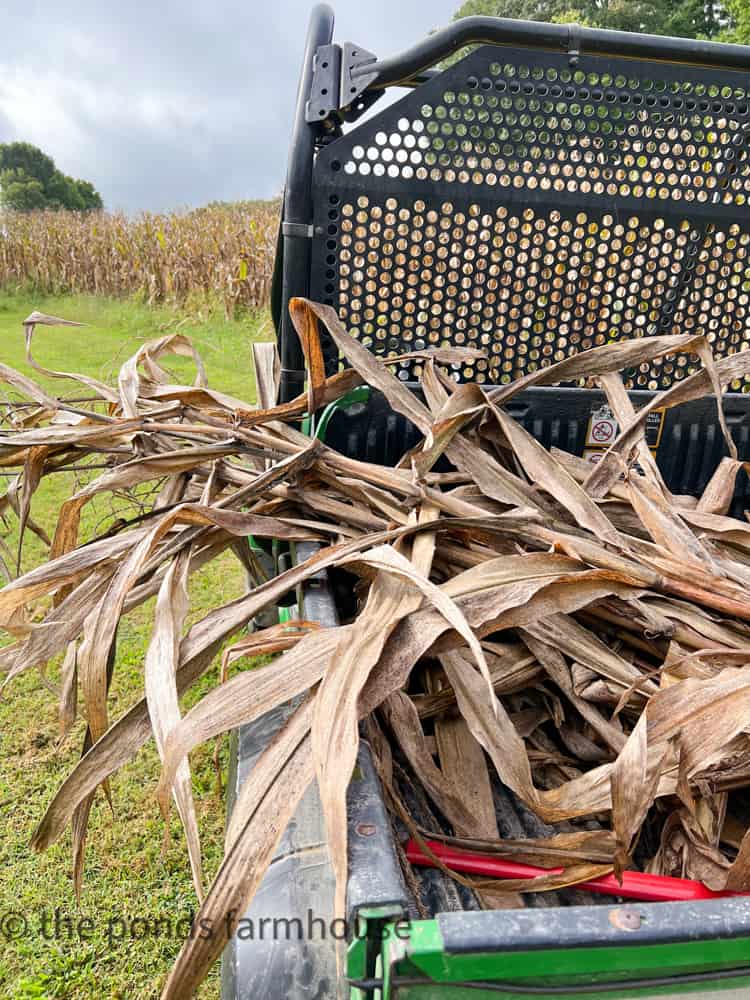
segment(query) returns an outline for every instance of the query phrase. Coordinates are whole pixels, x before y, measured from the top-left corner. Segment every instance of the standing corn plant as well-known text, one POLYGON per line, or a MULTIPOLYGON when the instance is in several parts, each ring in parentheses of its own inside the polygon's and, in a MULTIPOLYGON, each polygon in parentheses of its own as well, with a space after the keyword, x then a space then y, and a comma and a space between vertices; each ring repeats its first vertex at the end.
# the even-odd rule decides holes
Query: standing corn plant
POLYGON ((28 288, 39 294, 85 293, 118 297, 135 295, 152 304, 218 301, 230 319, 238 308, 260 308, 269 302, 279 205, 273 201, 212 206, 168 214, 144 214, 133 218, 117 213, 40 212, 4 214, 0 254, 0 283, 5 287, 28 288))

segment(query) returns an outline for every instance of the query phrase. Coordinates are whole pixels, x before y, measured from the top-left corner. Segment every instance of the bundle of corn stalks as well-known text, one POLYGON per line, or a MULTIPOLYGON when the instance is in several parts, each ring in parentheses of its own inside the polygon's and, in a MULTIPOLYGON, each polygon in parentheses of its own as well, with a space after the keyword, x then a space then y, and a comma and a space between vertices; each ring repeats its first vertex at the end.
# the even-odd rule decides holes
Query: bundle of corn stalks
MULTIPOLYGON (((0 377, 28 401, 9 410, 0 438, 0 463, 20 469, 2 503, 24 529, 41 532, 32 515, 33 493, 45 475, 106 456, 110 465, 62 504, 48 561, 0 590, 0 623, 15 639, 0 652, 6 682, 63 654, 60 714, 70 727, 79 689, 88 729, 79 764, 67 775, 33 835, 32 846, 43 851, 72 824, 76 882, 81 880, 88 815, 95 792, 153 736, 164 767, 156 794, 165 817, 173 798, 182 821, 202 917, 222 926, 226 913, 243 914, 306 787, 317 780, 325 815, 339 916, 344 911, 347 868, 346 789, 365 724, 392 809, 418 839, 425 833, 398 792, 393 754, 406 764, 455 838, 564 873, 494 885, 491 895, 555 889, 631 866, 644 827, 654 848, 637 862, 655 873, 690 875, 717 889, 750 890, 750 838, 734 807, 737 792, 750 784, 750 525, 726 516, 740 463, 721 414, 721 387, 750 372, 750 351, 715 362, 704 337, 650 336, 599 347, 492 390, 450 380, 450 366, 466 360, 467 352, 438 348, 410 356, 422 362, 421 395, 414 393, 344 331, 332 309, 297 299, 291 312, 308 360, 308 392, 290 403, 275 406, 276 360, 268 344, 256 351, 258 408, 208 388, 202 365, 185 336, 171 335, 146 344, 122 366, 116 388, 79 374, 48 373, 83 383, 102 403, 80 408, 58 401, 24 375, 0 365, 0 377), (225 861, 204 896, 188 754, 194 746, 306 693, 242 786, 227 833, 225 861), (538 444, 504 407, 526 387, 581 379, 597 380, 623 429, 597 466, 538 444), (700 499, 670 495, 642 436, 648 412, 714 393, 729 451, 700 499), (394 469, 352 460, 297 430, 298 421, 364 382, 379 392, 424 435, 394 469), (323 629, 303 620, 244 634, 253 617, 306 579, 333 566, 358 577, 356 612, 338 627, 323 629), (117 663, 115 636, 120 618, 157 594, 153 636, 145 659, 143 699, 114 722, 108 717, 108 687, 117 663), (248 594, 212 611, 185 632, 188 575, 230 547, 258 580, 248 594), (700 370, 635 413, 617 372, 683 351, 701 357, 700 370), (161 486, 148 510, 82 545, 78 524, 85 504, 104 491, 134 490, 156 480, 161 486), (499 840, 487 778, 493 769, 504 786, 545 824, 563 824, 544 838, 499 840), (226 670, 241 655, 281 653, 269 664, 234 674, 182 716, 179 697, 207 670, 223 643, 239 634, 223 655, 226 670), (319 542, 317 554, 270 579, 262 579, 246 537, 319 542), (194 355, 198 375, 191 386, 169 384, 162 359, 171 352, 194 355), (318 331, 323 324, 350 367, 326 378, 318 331), (48 600, 42 621, 28 612, 48 600)), ((221 953, 224 938, 195 936, 184 943, 162 996, 186 998, 221 953)), ((36 324, 57 321, 34 313, 25 324, 29 349, 36 324)))

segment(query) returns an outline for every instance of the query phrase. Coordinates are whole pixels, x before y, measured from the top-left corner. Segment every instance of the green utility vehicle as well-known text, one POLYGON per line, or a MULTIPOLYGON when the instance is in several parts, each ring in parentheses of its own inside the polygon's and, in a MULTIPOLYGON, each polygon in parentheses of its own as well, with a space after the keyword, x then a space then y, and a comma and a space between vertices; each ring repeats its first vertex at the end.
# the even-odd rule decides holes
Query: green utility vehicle
MULTIPOLYGON (((323 5, 312 12, 299 90, 276 264, 274 314, 282 365, 280 402, 300 394, 306 382, 302 352, 286 306, 299 295, 334 306, 347 329, 377 355, 399 354, 445 343, 485 349, 486 359, 453 368, 456 380, 498 385, 573 353, 623 337, 663 333, 704 333, 719 356, 748 348, 750 332, 750 47, 473 16, 457 22, 396 57, 381 60, 358 44, 333 42, 333 12, 323 5)), ((349 792, 350 871, 346 960, 337 972, 335 934, 320 922, 332 913, 333 886, 317 790, 308 791, 248 914, 255 919, 299 918, 304 931, 230 942, 223 963, 223 1000, 349 996, 354 1000, 478 1000, 687 996, 733 1000, 750 997, 750 898, 635 905, 567 890, 521 910, 486 911, 438 870, 422 869, 419 879, 432 916, 419 920, 399 866, 392 830, 367 745, 363 740, 349 792)), ((595 460, 617 430, 602 393, 589 387, 529 388, 508 407, 541 442, 595 460)), ((725 453, 714 404, 707 399, 655 414, 646 437, 671 491, 698 494, 725 453)), ((375 392, 362 390, 316 417, 315 431, 348 456, 392 464, 417 440, 416 431, 375 392)), ((346 595, 323 573, 289 600, 304 604, 304 616, 330 626, 349 613, 346 595)), ((690 372, 690 358, 655 362, 625 374, 636 407, 690 372)), ((232 782, 235 792, 285 714, 276 711, 236 735, 232 782)), ((750 459, 750 395, 740 382, 726 396, 725 411, 741 457, 750 459)), ((743 472, 738 481, 735 512, 750 507, 750 483, 743 472)), ((340 366, 333 344, 324 340, 329 374, 340 366)), ((535 820, 510 798, 521 830, 535 820)), ((405 364, 396 373, 409 384, 419 372, 405 364)), ((276 560, 304 558, 310 552, 300 546, 276 560)))

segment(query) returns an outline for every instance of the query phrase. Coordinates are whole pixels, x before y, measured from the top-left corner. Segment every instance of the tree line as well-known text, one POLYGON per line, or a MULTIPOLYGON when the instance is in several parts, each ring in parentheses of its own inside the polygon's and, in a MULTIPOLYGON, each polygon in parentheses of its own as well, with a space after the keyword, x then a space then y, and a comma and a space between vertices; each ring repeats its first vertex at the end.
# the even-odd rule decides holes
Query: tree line
POLYGON ((4 208, 19 211, 30 211, 44 209, 58 210, 63 209, 85 212, 102 209, 103 205, 102 198, 91 182, 66 176, 57 168, 53 159, 36 146, 26 142, 0 143, 0 203, 4 208))
POLYGON ((453 19, 474 15, 480 15, 564 23, 577 23, 591 27, 664 35, 750 44, 750 0, 724 0, 714 3, 708 0, 605 0, 465 0, 453 19))

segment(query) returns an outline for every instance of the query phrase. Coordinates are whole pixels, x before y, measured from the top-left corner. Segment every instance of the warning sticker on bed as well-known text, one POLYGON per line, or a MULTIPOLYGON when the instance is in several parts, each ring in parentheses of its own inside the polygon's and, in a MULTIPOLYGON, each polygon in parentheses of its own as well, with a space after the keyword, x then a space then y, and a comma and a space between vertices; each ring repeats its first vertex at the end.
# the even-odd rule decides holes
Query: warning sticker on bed
MULTIPOLYGON (((588 452, 592 449, 607 450, 617 437, 619 432, 618 422, 607 404, 602 404, 591 411, 586 432, 584 457, 588 461, 595 462, 600 460, 588 452)), ((652 412, 647 415, 644 426, 644 435, 647 446, 655 456, 660 443, 665 419, 665 410, 660 409, 652 412)))
POLYGON ((607 448, 616 439, 618 431, 618 425, 616 420, 608 406, 604 404, 591 413, 588 424, 585 442, 585 447, 607 448))
POLYGON ((648 446, 654 453, 658 447, 661 439, 665 417, 665 409, 660 409, 652 412, 647 415, 644 429, 645 439, 648 446))

